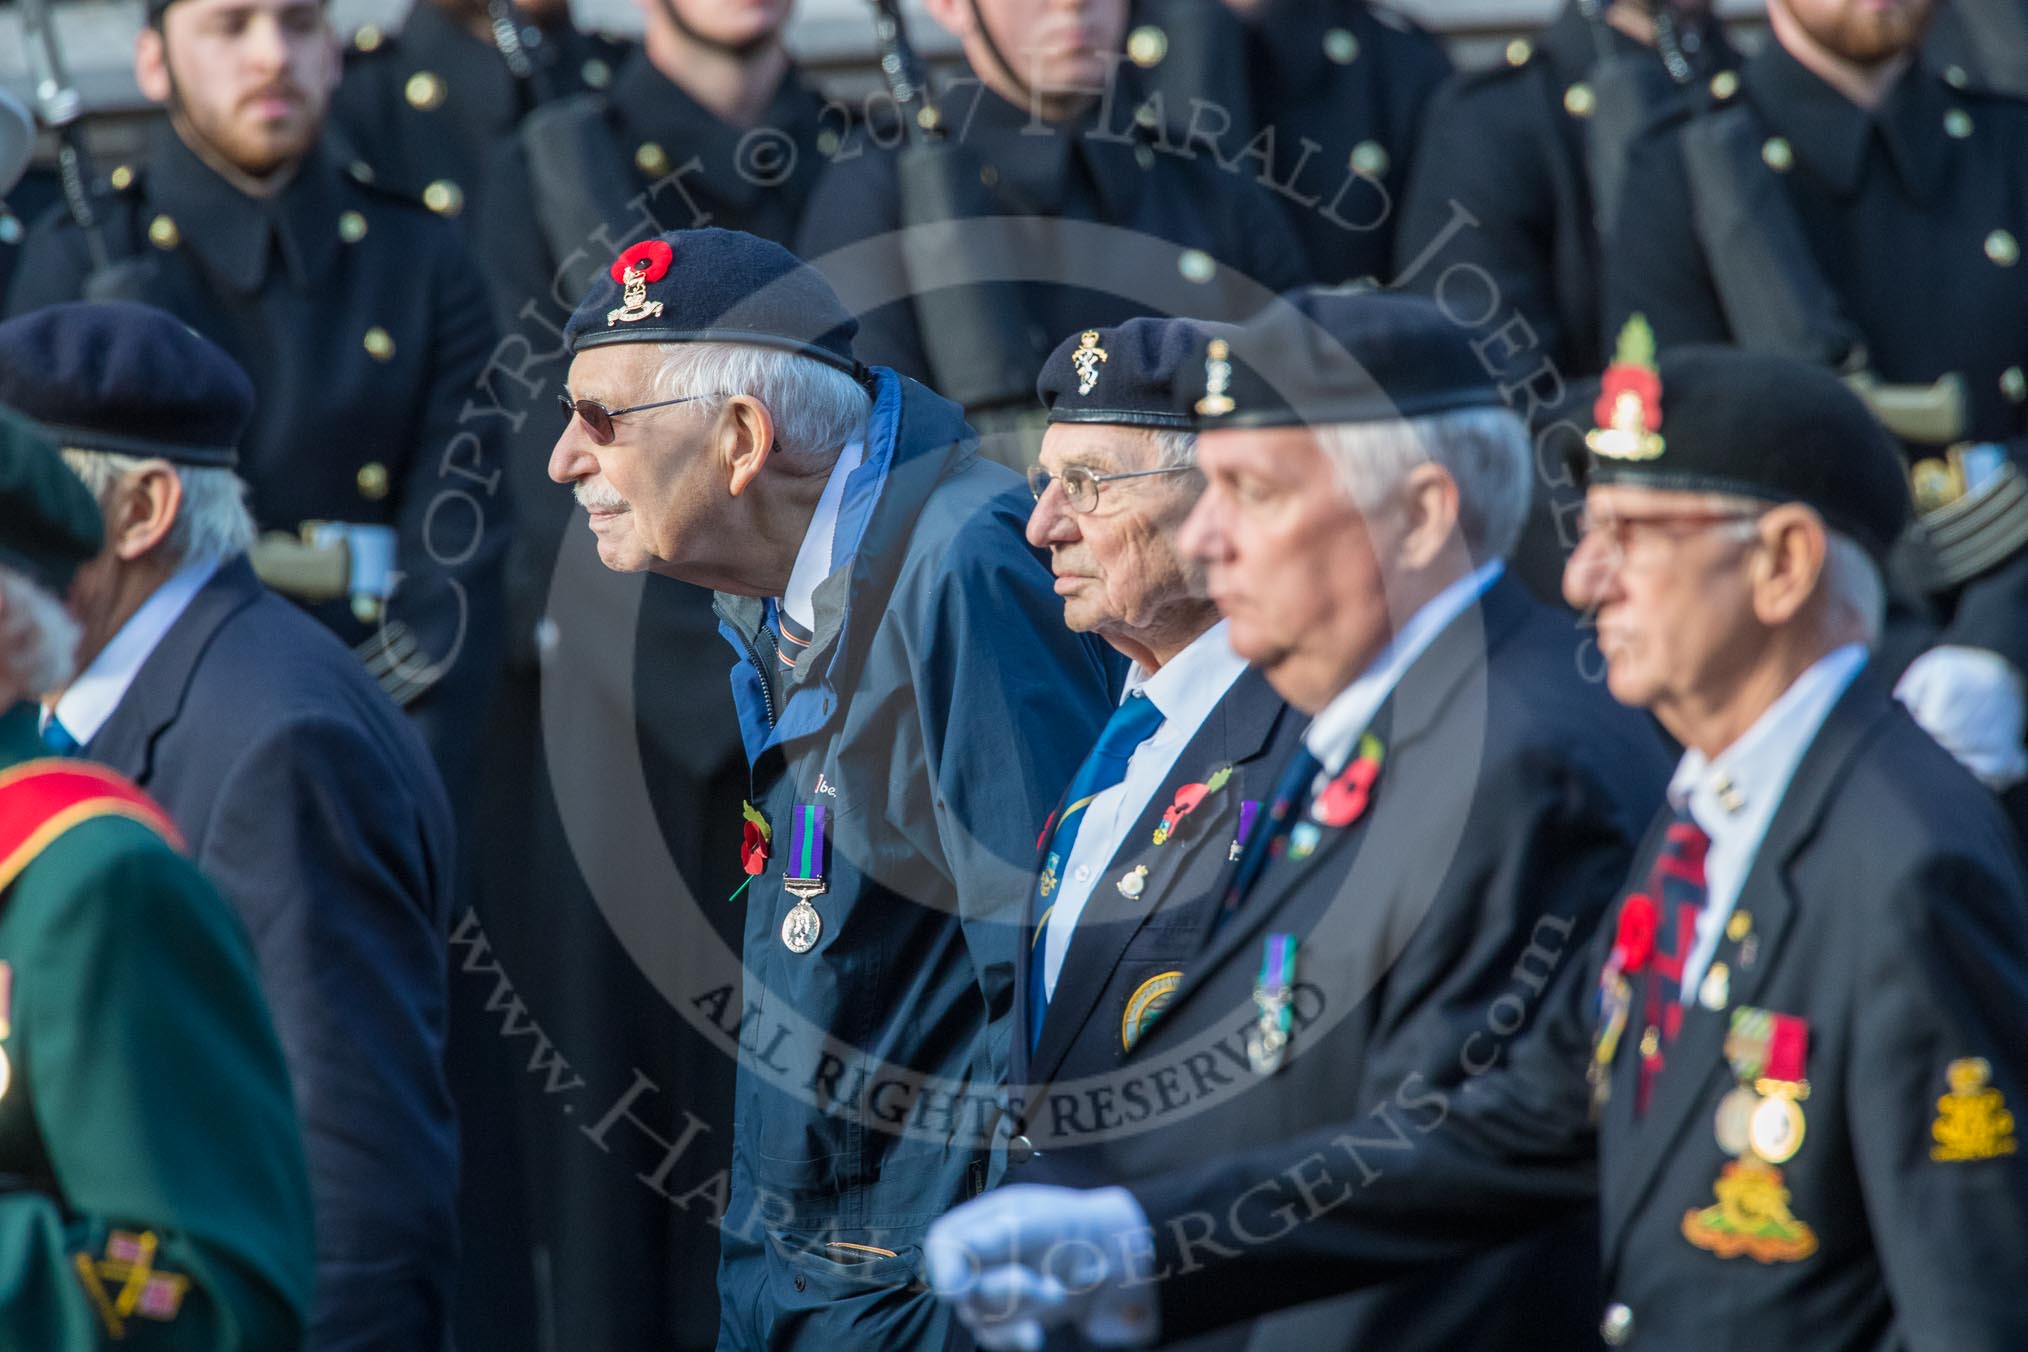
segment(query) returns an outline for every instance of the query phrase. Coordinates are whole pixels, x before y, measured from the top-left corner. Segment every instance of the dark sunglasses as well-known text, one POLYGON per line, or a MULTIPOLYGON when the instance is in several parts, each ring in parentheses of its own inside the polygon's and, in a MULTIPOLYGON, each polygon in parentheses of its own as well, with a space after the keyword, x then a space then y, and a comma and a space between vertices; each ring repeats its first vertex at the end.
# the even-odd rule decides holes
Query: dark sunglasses
POLYGON ((567 424, 573 416, 582 419, 592 440, 598 445, 610 445, 614 438, 613 420, 626 414, 685 403, 705 396, 695 396, 644 403, 618 409, 609 409, 596 401, 583 398, 573 399, 566 394, 558 393, 559 404, 567 424))

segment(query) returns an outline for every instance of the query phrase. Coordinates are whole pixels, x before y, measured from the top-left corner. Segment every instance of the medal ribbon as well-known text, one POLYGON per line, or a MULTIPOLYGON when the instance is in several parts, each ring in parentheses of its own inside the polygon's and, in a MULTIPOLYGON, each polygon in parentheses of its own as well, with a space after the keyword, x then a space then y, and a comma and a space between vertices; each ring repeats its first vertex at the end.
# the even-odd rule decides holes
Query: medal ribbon
POLYGON ((1299 940, 1293 933, 1270 933, 1265 942, 1258 992, 1263 1027, 1273 1027, 1285 1036, 1292 1026, 1292 1003, 1288 996, 1292 985, 1299 940))
POLYGON ((822 880, 826 826, 826 806, 822 804, 800 804, 793 811, 789 853, 785 862, 785 881, 822 880))

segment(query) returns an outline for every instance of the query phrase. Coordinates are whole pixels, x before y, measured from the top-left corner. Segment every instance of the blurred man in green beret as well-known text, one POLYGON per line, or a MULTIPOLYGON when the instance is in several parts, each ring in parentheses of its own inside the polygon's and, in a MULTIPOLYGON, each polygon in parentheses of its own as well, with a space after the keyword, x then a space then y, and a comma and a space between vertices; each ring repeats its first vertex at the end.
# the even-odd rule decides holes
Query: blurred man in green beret
POLYGON ((107 1346, 273 1352, 299 1347, 311 1289, 313 1256, 308 1186, 286 1069, 257 984, 246 936, 233 912, 176 849, 176 832, 159 807, 123 778, 83 761, 45 758, 33 696, 68 681, 79 632, 60 603, 78 566, 98 552, 102 531, 96 503, 46 443, 11 418, 0 419, 0 986, 0 1348, 48 1350, 107 1346))

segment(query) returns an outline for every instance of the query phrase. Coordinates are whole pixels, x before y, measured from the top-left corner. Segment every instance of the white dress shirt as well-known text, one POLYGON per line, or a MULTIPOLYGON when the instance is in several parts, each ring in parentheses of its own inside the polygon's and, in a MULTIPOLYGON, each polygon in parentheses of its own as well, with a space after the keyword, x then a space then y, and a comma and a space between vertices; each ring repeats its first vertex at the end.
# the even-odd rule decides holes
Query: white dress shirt
POLYGON ((1076 925, 1105 869, 1173 769, 1177 759, 1248 664, 1230 649, 1227 622, 1221 620, 1150 676, 1137 666, 1129 677, 1121 701, 1139 689, 1163 712, 1163 723, 1134 751, 1122 782, 1096 795, 1086 808, 1071 854, 1060 869, 1061 883, 1047 921, 1043 953, 1045 989, 1051 997, 1076 925))
POLYGON ((1706 903, 1698 918, 1695 941, 1682 971, 1679 988, 1684 1003, 1694 1001, 1754 860, 1797 767, 1833 707, 1868 660, 1866 646, 1853 642, 1824 655, 1806 671, 1737 739, 1713 760, 1694 750, 1686 751, 1669 784, 1668 798, 1675 810, 1686 810, 1711 841, 1705 857, 1706 903))
POLYGON ((1445 628, 1473 604, 1504 574, 1504 562, 1495 559, 1452 583, 1412 614, 1365 671, 1318 713, 1304 735, 1304 744, 1323 766, 1320 778, 1336 775, 1350 759, 1360 737, 1407 670, 1445 628))
POLYGON ((864 460, 864 424, 843 447, 830 473, 792 567, 791 577, 780 603, 787 616, 807 634, 815 630, 814 591, 833 571, 832 562, 833 547, 847 480, 864 460))
POLYGON ((80 745, 88 745, 117 708, 144 663, 217 569, 219 560, 207 559, 185 564, 154 590, 86 668, 71 683, 52 710, 46 710, 42 721, 45 728, 51 713, 80 745))

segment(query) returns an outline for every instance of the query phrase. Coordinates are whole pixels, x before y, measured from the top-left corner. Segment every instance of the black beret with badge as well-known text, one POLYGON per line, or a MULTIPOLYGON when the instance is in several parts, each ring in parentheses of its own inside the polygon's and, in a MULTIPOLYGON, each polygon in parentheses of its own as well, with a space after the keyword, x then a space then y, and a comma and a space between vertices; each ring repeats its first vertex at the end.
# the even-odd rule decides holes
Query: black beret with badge
POLYGON ((812 357, 863 380, 866 375, 851 351, 858 324, 820 274, 782 246, 743 232, 711 228, 675 231, 642 241, 625 250, 596 282, 566 324, 565 341, 572 353, 609 343, 724 342, 768 346, 812 357))
POLYGON ((1192 430, 1200 421, 1189 405, 1179 405, 1173 390, 1189 368, 1201 367, 1205 345, 1211 336, 1233 332, 1232 326, 1173 318, 1139 317, 1110 328, 1086 329, 1065 339, 1047 358, 1037 379, 1037 391, 1051 423, 1111 424, 1159 429, 1192 430))
POLYGON ((77 569, 99 553, 103 541, 100 508, 80 478, 67 466, 41 430, 12 413, 0 409, 0 566, 13 570, 60 598, 66 593, 77 569))
POLYGON ((1337 424, 1422 417, 1471 408, 1505 408, 1496 383, 1471 347, 1468 331, 1451 321, 1433 301, 1415 295, 1350 286, 1296 290, 1268 305, 1234 332, 1210 337, 1201 362, 1185 365, 1175 389, 1176 407, 1194 413, 1199 429, 1337 424))
POLYGON ((249 377, 225 351, 162 309, 125 301, 81 301, 51 305, 0 324, 0 402, 36 420, 61 446, 142 457, 159 457, 190 466, 229 468, 237 463, 237 446, 253 413, 255 396, 249 377))
POLYGON ((1583 482, 1744 496, 1776 503, 1799 502, 1816 510, 1830 527, 1851 536, 1877 558, 1885 558, 1912 521, 1912 506, 1902 456, 1894 440, 1845 382, 1819 364, 1782 355, 1717 346, 1685 346, 1656 360, 1653 333, 1644 317, 1635 315, 1620 334, 1615 360, 1602 377, 1593 410, 1597 426, 1586 435, 1575 467, 1583 482))

